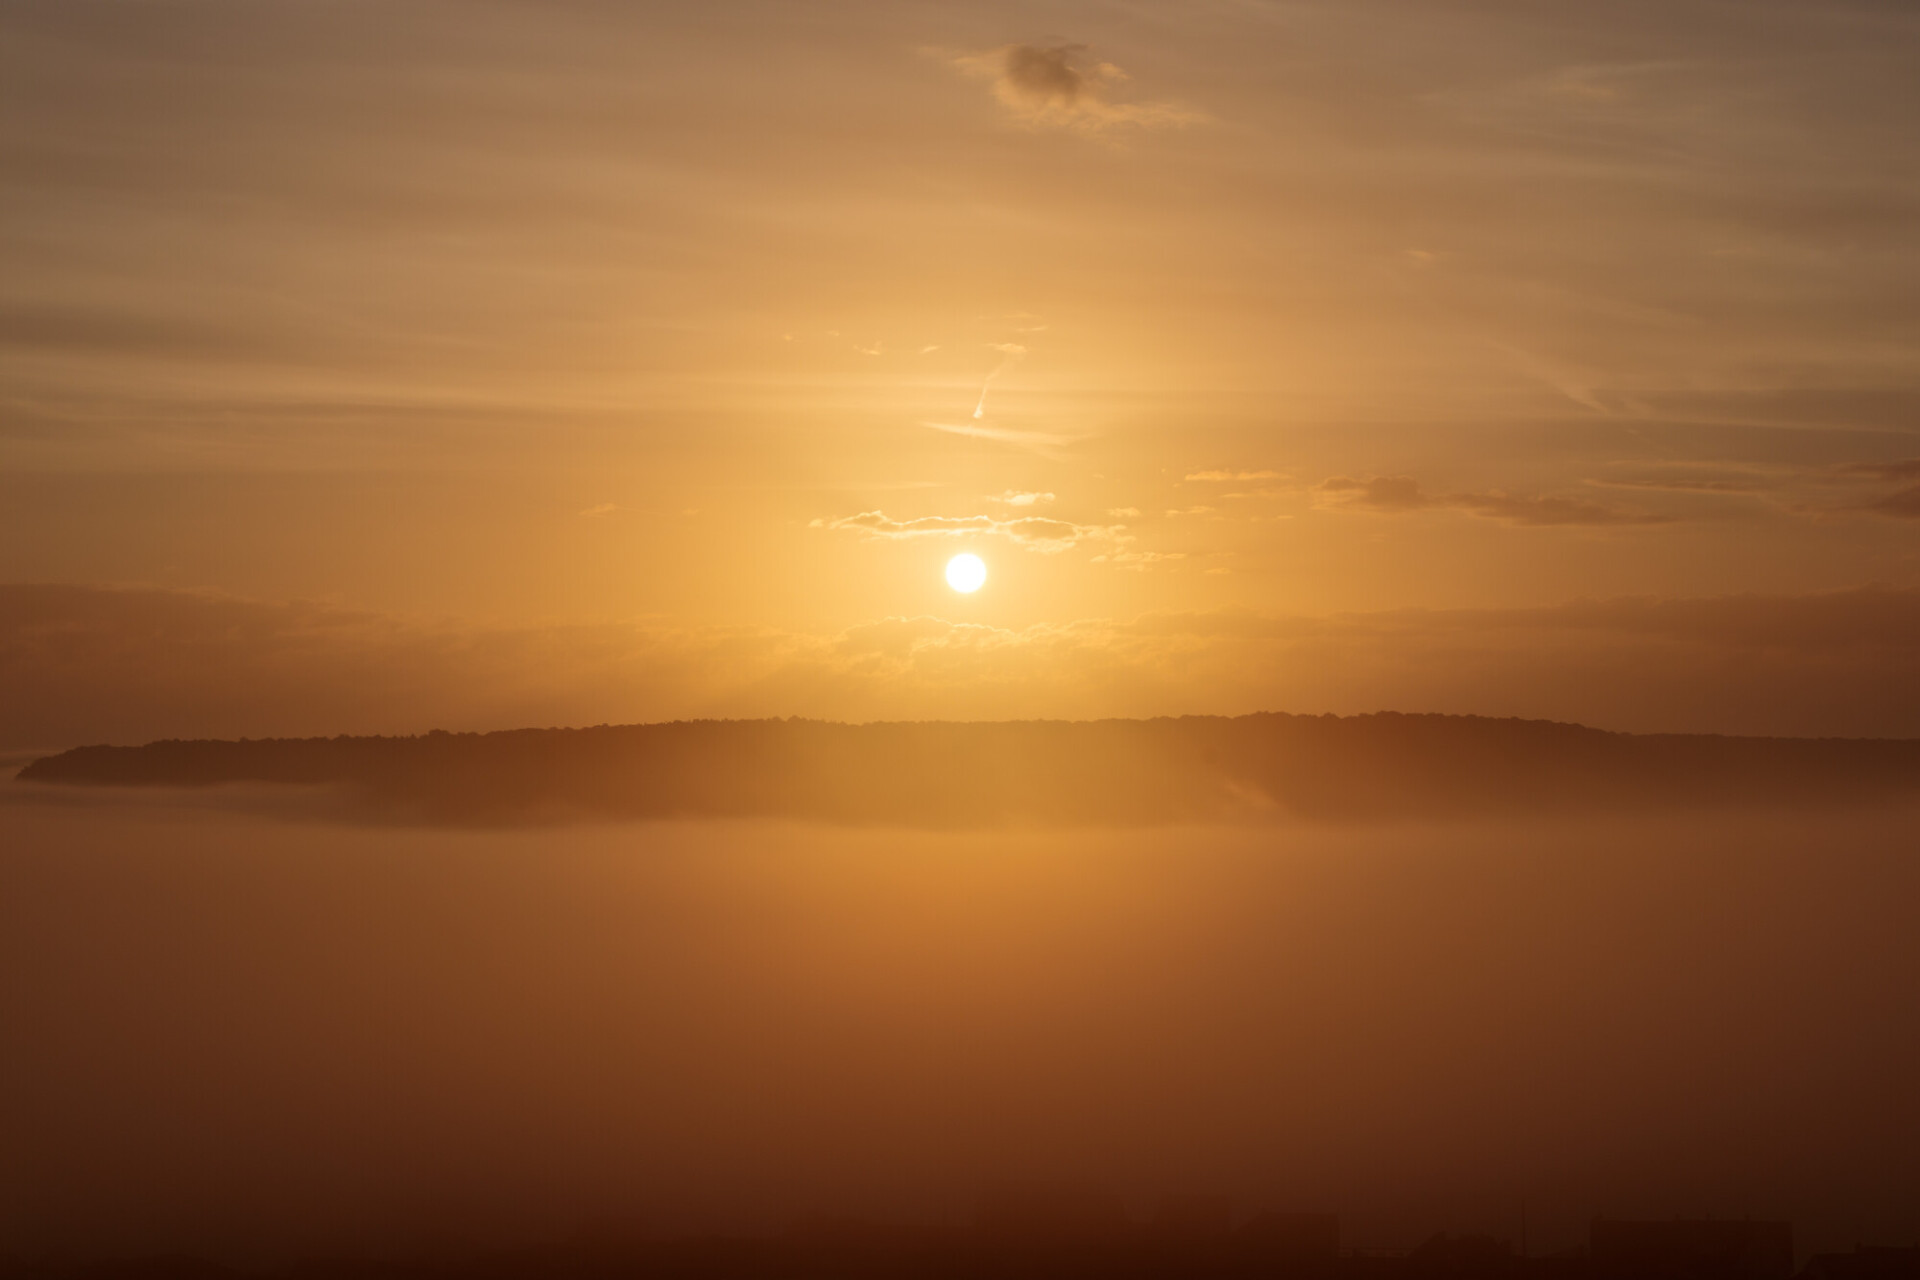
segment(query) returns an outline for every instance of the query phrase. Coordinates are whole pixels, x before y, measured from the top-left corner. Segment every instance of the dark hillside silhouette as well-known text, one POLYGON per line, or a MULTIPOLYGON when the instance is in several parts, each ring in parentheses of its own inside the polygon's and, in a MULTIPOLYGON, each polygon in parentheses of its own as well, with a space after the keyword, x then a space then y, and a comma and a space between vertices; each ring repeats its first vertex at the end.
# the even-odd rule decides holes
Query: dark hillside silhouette
POLYGON ((521 821, 577 815, 636 818, 783 817, 954 828, 1015 823, 1158 823, 1276 815, 1344 819, 1625 811, 1713 806, 1818 806, 1920 799, 1920 741, 1628 735, 1555 722, 1387 713, 1343 718, 1265 714, 1138 721, 844 724, 799 720, 716 721, 393 737, 156 742, 142 747, 86 746, 32 763, 20 777, 43 783, 158 786, 264 783, 342 786, 378 811, 436 821, 521 821))

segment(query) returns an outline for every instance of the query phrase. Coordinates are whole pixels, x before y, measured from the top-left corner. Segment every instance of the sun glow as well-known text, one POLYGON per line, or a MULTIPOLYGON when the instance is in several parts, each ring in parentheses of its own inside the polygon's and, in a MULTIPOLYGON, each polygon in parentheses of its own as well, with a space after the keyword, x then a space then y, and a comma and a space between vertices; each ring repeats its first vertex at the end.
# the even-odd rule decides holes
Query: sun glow
POLYGON ((970 553, 963 553, 954 557, 946 564, 945 577, 949 586, 956 591, 967 594, 977 591, 985 582, 988 570, 980 557, 970 553))

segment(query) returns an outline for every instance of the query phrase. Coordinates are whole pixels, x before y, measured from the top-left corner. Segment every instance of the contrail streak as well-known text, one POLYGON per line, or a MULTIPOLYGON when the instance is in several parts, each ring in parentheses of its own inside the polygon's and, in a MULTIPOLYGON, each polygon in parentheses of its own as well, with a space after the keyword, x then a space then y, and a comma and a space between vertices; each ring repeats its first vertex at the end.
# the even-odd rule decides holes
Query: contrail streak
POLYGON ((972 418, 976 420, 983 418, 987 394, 993 380, 1027 354, 1027 347, 1017 343, 990 343, 991 348, 1002 353, 1003 360, 985 376, 972 418))

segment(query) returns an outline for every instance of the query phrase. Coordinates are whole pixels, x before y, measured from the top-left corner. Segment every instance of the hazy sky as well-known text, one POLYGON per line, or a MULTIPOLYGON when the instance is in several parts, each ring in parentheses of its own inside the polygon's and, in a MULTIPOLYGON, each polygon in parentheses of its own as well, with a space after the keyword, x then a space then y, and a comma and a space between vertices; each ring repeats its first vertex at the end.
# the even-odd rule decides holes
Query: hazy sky
MULTIPOLYGON (((1920 7, 1911 0, 701 0, 0 0, 0 778, 30 754, 84 743, 786 715, 851 719, 1404 710, 1556 717, 1617 729, 1920 736, 1920 7), (941 571, 962 550, 987 562, 985 588, 957 595, 941 571)), ((952 837, 732 826, 467 832, 329 826, 172 798, 114 800, 17 784, 0 796, 0 1003, 23 1051, 1 1059, 0 1252, 238 1247, 369 1256, 435 1221, 561 1232, 588 1209, 948 1212, 996 1176, 1106 1177, 1131 1197, 1225 1189, 1245 1207, 1340 1208, 1350 1243, 1410 1243, 1434 1227, 1508 1233, 1529 1196, 1540 1248, 1574 1243, 1588 1214, 1791 1214, 1806 1246, 1913 1239, 1917 954, 1912 814, 1591 824, 952 837)))
MULTIPOLYGON (((599 668, 569 657, 503 714, 588 720, 713 712, 863 716, 1405 707, 1572 715, 1598 663, 1621 685, 1672 670, 1642 624, 1589 623, 1569 665, 1548 641, 1521 643, 1541 696, 1504 686, 1480 618, 1541 617, 1588 598, 1652 617, 1664 599, 1750 595, 1689 659, 1721 708, 1670 713, 1659 727, 1756 727, 1725 709, 1785 688, 1810 701, 1893 682, 1893 723, 1777 718, 1773 731, 1920 731, 1911 634, 1920 551, 1920 14, 1904 3, 966 3, 704 4, 0 0, 0 582, 160 588, 95 606, 17 590, 0 602, 0 672, 38 680, 79 630, 125 650, 210 592, 288 622, 266 650, 321 616, 473 650, 499 634, 594 634, 602 655, 672 694, 595 704, 599 668), (1320 691, 1298 653, 1245 648, 1249 633, 1342 614, 1385 647, 1379 674, 1320 691), (792 692, 790 653, 835 654, 868 693, 792 692), (973 598, 948 591, 939 569, 958 550, 980 553, 992 577, 973 598), (1799 618, 1828 641, 1813 668, 1773 638, 1799 618), (725 679, 676 676, 652 656, 694 650, 725 679), (1422 683, 1471 648, 1480 684, 1422 683)), ((13 720, 0 746, 61 745, 79 726, 13 720)))

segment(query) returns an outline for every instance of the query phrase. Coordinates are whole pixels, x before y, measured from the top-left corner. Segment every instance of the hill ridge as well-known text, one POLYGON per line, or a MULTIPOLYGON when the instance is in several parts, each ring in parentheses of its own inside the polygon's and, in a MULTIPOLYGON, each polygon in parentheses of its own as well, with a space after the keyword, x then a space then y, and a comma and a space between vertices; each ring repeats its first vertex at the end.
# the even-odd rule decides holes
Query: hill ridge
POLYGON ((1130 824, 1296 817, 1328 819, 1403 818, 1729 806, 1818 806, 1920 800, 1920 741, 1626 734, 1560 721, 1394 712, 1344 716, 1264 713, 1087 721, 885 721, 860 724, 797 719, 715 720, 329 738, 162 740, 135 747, 86 746, 37 760, 19 774, 22 781, 45 784, 198 787, 243 783, 336 787, 371 811, 436 821, 487 823, 585 816, 627 818, 778 817, 942 827, 977 827, 1009 823, 1130 824))

